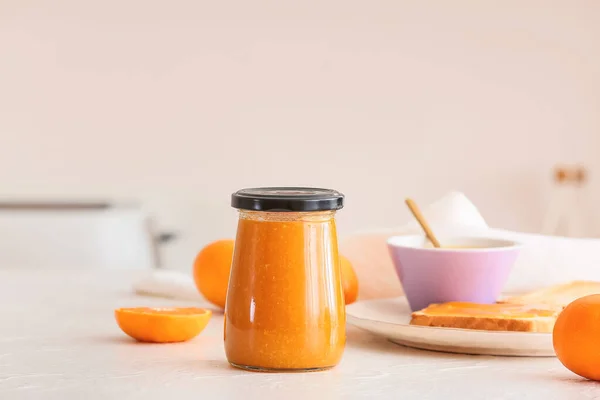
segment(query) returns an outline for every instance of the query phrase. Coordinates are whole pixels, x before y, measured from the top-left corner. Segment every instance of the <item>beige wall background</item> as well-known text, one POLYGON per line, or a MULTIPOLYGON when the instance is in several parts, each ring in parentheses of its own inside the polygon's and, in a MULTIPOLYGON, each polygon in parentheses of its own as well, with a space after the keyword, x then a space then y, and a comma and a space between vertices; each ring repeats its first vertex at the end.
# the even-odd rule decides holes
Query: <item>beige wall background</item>
MULTIPOLYGON (((236 214, 229 208, 229 193, 241 187, 260 185, 312 185, 338 188, 347 194, 347 207, 339 218, 342 232, 399 225, 409 217, 401 201, 407 194, 426 204, 450 190, 460 190, 473 200, 492 226, 533 231, 539 228, 549 193, 550 170, 556 162, 584 163, 594 172, 600 164, 600 2, 590 1, 344 1, 108 1, 101 2, 0 0, 0 197, 109 197, 119 199, 140 199, 164 227, 181 231, 181 240, 168 249, 167 264, 187 268, 195 252, 209 240, 233 234, 236 214)), ((593 174, 590 198, 595 197, 593 174)))

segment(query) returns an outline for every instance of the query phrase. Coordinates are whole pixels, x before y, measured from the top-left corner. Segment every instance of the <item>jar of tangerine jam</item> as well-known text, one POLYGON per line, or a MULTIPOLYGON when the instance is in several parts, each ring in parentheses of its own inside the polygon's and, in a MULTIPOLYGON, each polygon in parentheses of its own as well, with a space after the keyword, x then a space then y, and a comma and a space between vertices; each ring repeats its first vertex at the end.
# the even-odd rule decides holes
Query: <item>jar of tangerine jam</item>
POLYGON ((233 194, 231 204, 239 210, 239 220, 225 309, 225 348, 227 359, 233 366, 249 370, 268 371, 303 371, 328 369, 336 365, 341 358, 345 344, 345 314, 334 212, 343 207, 344 195, 334 190, 310 188, 256 188, 241 190, 233 194))

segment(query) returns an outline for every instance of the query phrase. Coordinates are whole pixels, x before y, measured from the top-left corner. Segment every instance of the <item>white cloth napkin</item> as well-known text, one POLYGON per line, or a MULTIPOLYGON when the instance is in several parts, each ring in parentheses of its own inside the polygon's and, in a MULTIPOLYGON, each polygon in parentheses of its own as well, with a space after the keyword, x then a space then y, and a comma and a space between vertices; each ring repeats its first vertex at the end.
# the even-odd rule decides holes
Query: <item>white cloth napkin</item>
MULTIPOLYGON (((578 239, 522 233, 489 228, 476 207, 461 192, 451 192, 432 204, 423 208, 423 213, 435 230, 443 235, 453 234, 496 237, 520 242, 525 245, 514 267, 504 292, 516 293, 571 280, 583 279, 590 280, 600 280, 600 239, 578 239)), ((400 295, 402 291, 389 256, 386 241, 391 235, 421 233, 420 229, 415 221, 411 221, 402 227, 363 232, 343 237, 340 241, 340 251, 354 264, 360 283, 359 298, 390 297, 400 295)), ((155 271, 134 285, 134 291, 141 294, 160 296, 190 300, 201 299, 195 288, 191 274, 173 271, 155 271)))
POLYGON ((133 288, 134 292, 138 294, 185 300, 203 300, 196 287, 191 274, 186 274, 182 272, 167 270, 161 270, 152 272, 138 281, 134 283, 133 288))
POLYGON ((600 281, 600 239, 594 238, 571 238, 522 233, 493 229, 489 229, 486 235, 520 242, 525 245, 522 250, 513 269, 505 290, 509 292, 522 292, 573 280, 589 280, 600 281))

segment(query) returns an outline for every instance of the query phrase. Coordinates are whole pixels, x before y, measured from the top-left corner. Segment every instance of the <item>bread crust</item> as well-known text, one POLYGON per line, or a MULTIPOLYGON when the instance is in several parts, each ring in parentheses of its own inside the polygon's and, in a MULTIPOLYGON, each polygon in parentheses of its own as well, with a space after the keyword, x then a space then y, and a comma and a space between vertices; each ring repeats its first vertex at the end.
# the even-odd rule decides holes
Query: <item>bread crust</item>
POLYGON ((419 311, 412 314, 411 325, 454 328, 478 330, 497 331, 541 332, 552 332, 557 315, 550 317, 514 318, 498 318, 483 316, 432 315, 427 315, 426 312, 419 311))

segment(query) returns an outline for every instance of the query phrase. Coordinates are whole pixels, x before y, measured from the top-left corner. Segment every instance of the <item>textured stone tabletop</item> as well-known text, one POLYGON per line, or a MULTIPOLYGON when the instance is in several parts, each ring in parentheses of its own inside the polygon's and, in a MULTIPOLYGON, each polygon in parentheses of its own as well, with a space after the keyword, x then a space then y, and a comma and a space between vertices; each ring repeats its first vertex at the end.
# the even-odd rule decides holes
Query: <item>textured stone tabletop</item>
POLYGON ((216 312, 203 334, 188 343, 162 345, 138 344, 124 335, 114 322, 113 311, 117 307, 194 305, 193 303, 135 296, 129 288, 138 273, 118 271, 20 271, 7 269, 0 272, 0 399, 173 399, 362 399, 575 399, 600 398, 600 384, 586 381, 569 372, 554 358, 521 358, 456 355, 416 350, 398 346, 371 334, 349 327, 346 351, 341 364, 332 371, 314 373, 280 374, 251 373, 231 368, 225 360, 222 339, 223 317, 216 312))

